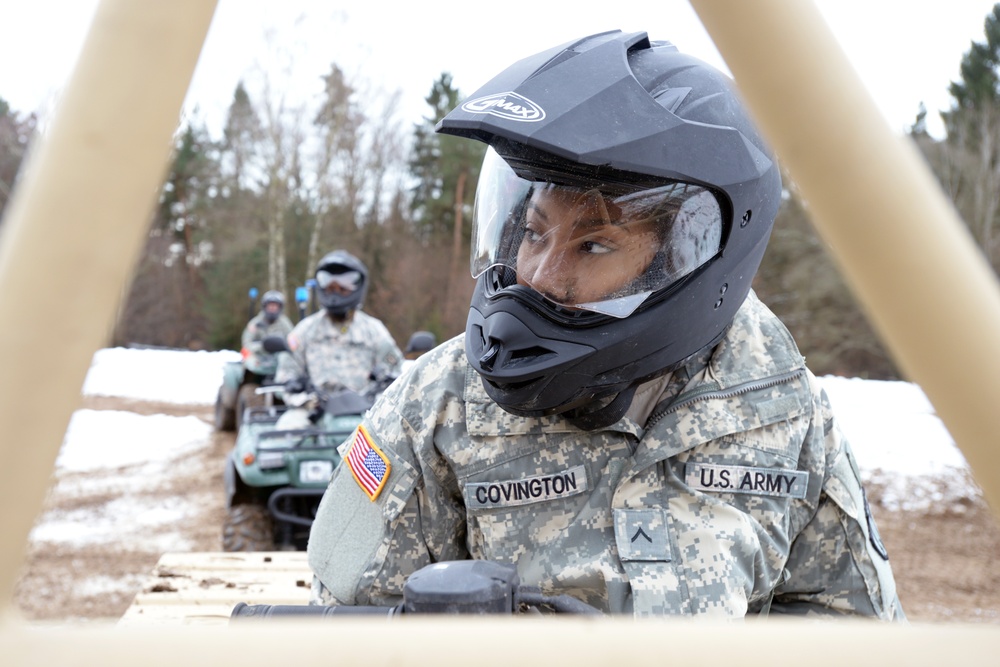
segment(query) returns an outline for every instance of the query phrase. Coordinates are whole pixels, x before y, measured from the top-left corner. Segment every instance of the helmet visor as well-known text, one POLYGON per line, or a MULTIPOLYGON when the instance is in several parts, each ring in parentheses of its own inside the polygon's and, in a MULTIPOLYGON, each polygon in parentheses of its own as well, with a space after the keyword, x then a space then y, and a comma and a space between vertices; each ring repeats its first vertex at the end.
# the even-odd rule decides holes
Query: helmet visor
POLYGON ((350 270, 337 273, 322 269, 317 272, 316 276, 317 282, 322 290, 334 290, 346 293, 351 293, 357 290, 360 285, 362 277, 360 272, 350 270))
POLYGON ((580 178, 532 181, 521 177, 491 148, 487 153, 480 176, 475 205, 471 270, 476 279, 491 268, 509 268, 508 281, 529 287, 557 305, 626 318, 652 294, 672 285, 719 253, 723 234, 722 212, 717 198, 707 189, 695 184, 665 181, 661 186, 643 188, 616 183, 588 182, 580 178))

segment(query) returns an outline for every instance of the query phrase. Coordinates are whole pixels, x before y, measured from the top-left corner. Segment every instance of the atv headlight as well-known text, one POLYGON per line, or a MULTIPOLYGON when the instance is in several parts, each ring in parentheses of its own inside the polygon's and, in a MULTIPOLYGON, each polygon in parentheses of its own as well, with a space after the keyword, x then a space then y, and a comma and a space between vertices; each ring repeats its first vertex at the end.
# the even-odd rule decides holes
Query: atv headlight
POLYGON ((307 460, 300 463, 299 474, 300 483, 328 483, 332 475, 333 469, 333 462, 328 460, 307 460))

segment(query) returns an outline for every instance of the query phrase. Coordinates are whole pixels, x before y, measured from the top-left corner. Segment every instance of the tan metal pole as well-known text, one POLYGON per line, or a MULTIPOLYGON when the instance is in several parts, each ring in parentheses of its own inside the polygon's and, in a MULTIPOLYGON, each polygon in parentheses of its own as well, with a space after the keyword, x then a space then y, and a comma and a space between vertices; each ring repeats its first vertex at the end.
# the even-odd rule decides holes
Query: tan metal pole
POLYGON ((106 344, 124 285, 137 259, 168 159, 180 109, 215 8, 216 0, 102 0, 71 78, 45 134, 33 149, 9 206, 0 237, 0 311, 15 317, 19 325, 0 327, 0 350, 4 351, 5 367, 0 379, 0 458, 8 471, 0 488, 0 611, 9 605, 30 530, 43 501, 56 457, 94 352, 106 344))
POLYGON ((0 636, 0 653, 8 665, 99 665, 103 667, 171 667, 195 665, 237 665, 241 667, 310 666, 367 667, 509 667, 513 665, 565 665, 603 667, 717 666, 772 667, 777 663, 801 660, 813 667, 898 664, 913 667, 959 664, 970 667, 995 665, 998 634, 994 626, 961 624, 909 626, 847 620, 823 622, 773 620, 741 623, 574 618, 487 618, 425 616, 393 620, 345 618, 315 622, 279 621, 224 627, 99 628, 90 626, 80 629, 11 628, 0 636))
MULTIPOLYGON (((30 628, 14 624, 0 625, 0 652, 6 664, 115 665, 208 665, 236 663, 249 667, 291 662, 297 665, 456 665, 504 666, 517 662, 571 662, 581 665, 741 664, 772 667, 778 655, 807 656, 816 667, 882 663, 887 653, 898 663, 918 666, 957 662, 969 665, 993 665, 998 634, 992 627, 950 626, 910 627, 869 622, 812 623, 775 621, 735 624, 574 619, 459 619, 441 617, 399 620, 391 626, 378 619, 245 626, 220 629, 175 628, 129 629, 90 627, 83 629, 30 628)), ((135 255, 165 155, 162 144, 170 132, 159 127, 125 133, 139 144, 133 148, 104 133, 122 130, 113 122, 87 124, 87 113, 82 127, 53 136, 18 196, 27 201, 15 217, 18 231, 3 237, 0 256, 0 294, 11 289, 22 297, 19 302, 0 300, 0 305, 26 305, 24 295, 33 293, 15 279, 40 279, 41 274, 58 277, 60 290, 81 288, 98 300, 85 309, 77 305, 62 313, 77 339, 71 343, 75 355, 61 349, 53 352, 75 375, 63 375, 62 383, 33 379, 34 366, 16 363, 13 384, 0 377, 5 398, 15 389, 28 390, 23 405, 31 418, 42 415, 41 403, 54 406, 49 418, 61 423, 47 428, 19 428, 15 435, 44 453, 13 461, 32 469, 24 489, 31 492, 25 515, 35 512, 40 495, 27 485, 44 488, 39 472, 47 475, 92 352, 101 342, 117 299, 100 293, 116 294, 135 255), (79 154, 107 170, 116 159, 148 172, 147 178, 130 178, 118 171, 121 202, 107 190, 115 188, 96 181, 86 201, 99 212, 86 215, 87 235, 54 225, 70 208, 46 201, 49 196, 81 193, 52 161, 79 154), (79 251, 49 249, 26 228, 35 224, 65 235, 59 246, 81 244, 79 251), (35 270, 16 261, 19 252, 38 263, 69 262, 76 272, 45 266, 35 270), (60 400, 54 404, 46 397, 32 398, 32 391, 54 390, 60 400), (96 260, 89 255, 101 244, 90 242, 97 235, 108 249, 96 260), (56 150, 59 138, 75 148, 56 150), (81 144, 92 144, 98 154, 89 154, 81 144), (127 219, 120 228, 104 221, 127 219), (79 274, 82 269, 100 275, 100 279, 79 274), (52 217, 33 212, 38 205, 52 217), (119 243, 116 233, 130 238, 119 243)), ((151 23, 197 51, 195 35, 183 30, 185 20, 206 28, 211 12, 198 13, 193 4, 176 1, 151 23)), ((124 32, 152 25, 142 20, 157 12, 124 12, 131 0, 104 0, 99 20, 124 32)), ((154 55, 138 74, 141 81, 166 76, 156 83, 170 87, 190 61, 185 50, 175 71, 154 55)), ((0 341, 19 344, 26 353, 36 353, 45 346, 29 344, 25 336, 8 336, 0 341)), ((95 28, 87 47, 102 50, 90 42, 116 37, 95 28)), ((16 409, 0 413, 0 427, 15 423, 16 409)), ((141 47, 127 54, 112 50, 118 59, 148 55, 141 47)), ((44 325, 54 325, 40 307, 35 313, 44 325)), ((78 99, 67 107, 77 111, 91 108, 78 99)), ((169 98, 170 113, 176 113, 180 98, 169 98)), ((5 546, 25 534, 5 534, 5 546)), ((150 41, 153 50, 166 48, 157 40, 150 41)), ((4 442, 3 454, 16 452, 4 442)), ((140 29, 137 39, 151 38, 140 29)), ((46 344, 64 343, 43 337, 46 344)))
POLYGON ((1000 511, 1000 298, 996 277, 911 141, 892 133, 812 1, 764 0, 744 1, 690 0, 726 61, 757 120, 807 201, 812 220, 832 250, 848 282, 903 371, 924 390, 969 463, 994 512, 1000 511))

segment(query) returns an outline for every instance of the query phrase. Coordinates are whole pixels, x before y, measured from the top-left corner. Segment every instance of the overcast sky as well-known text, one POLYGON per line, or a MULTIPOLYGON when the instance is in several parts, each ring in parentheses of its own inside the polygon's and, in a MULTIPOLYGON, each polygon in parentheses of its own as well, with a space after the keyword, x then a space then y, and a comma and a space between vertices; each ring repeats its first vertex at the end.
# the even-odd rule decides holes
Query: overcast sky
MULTIPOLYGON (((243 77, 251 88, 262 71, 293 100, 315 98, 320 88, 320 77, 334 63, 388 92, 401 91, 401 108, 410 121, 418 123, 426 108, 423 98, 442 71, 450 72, 462 93, 467 95, 515 60, 569 40, 603 30, 647 31, 653 38, 672 40, 682 49, 725 69, 724 63, 687 0, 635 0, 625 3, 538 1, 501 4, 454 0, 437 0, 431 3, 408 2, 309 0, 220 0, 188 98, 187 109, 197 108, 211 129, 220 127, 235 87, 243 77)), ((984 41, 983 23, 995 0, 816 0, 818 6, 891 126, 901 132, 913 122, 921 101, 928 107, 930 131, 940 136, 938 111, 949 109, 948 82, 957 79, 961 58, 973 41, 984 41)), ((99 0, 0 0, 0 95, 17 111, 49 112, 72 68, 99 0)))

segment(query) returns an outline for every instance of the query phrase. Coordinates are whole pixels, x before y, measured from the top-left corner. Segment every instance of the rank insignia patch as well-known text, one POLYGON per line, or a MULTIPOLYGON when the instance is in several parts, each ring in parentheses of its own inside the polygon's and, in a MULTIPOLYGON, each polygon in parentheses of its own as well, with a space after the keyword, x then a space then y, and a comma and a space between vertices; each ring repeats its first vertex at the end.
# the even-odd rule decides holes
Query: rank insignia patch
POLYGON ((345 460, 355 479, 359 485, 372 501, 377 498, 388 478, 391 467, 389 460, 374 443, 364 427, 359 425, 355 431, 352 444, 345 460))

